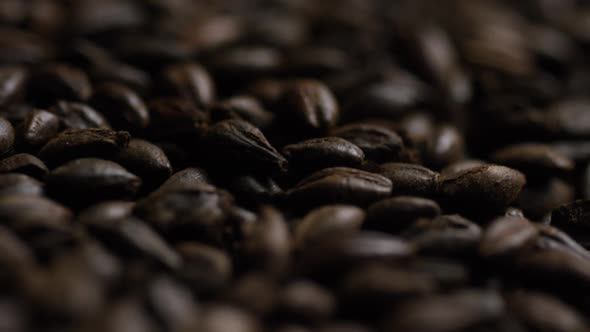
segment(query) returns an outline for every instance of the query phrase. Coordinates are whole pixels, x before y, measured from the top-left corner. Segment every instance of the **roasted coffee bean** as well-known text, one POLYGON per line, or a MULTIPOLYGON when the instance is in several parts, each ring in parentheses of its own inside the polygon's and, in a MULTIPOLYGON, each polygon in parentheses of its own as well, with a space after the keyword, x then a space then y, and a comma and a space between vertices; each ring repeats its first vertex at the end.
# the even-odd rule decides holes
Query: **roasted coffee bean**
POLYGON ((45 229, 62 229, 68 227, 69 223, 72 218, 72 212, 65 207, 55 202, 45 198, 33 195, 8 195, 0 196, 0 216, 4 221, 4 223, 14 230, 19 233, 39 232, 45 229))
POLYGON ((573 170, 574 166, 574 162, 554 149, 547 145, 535 143, 523 143, 512 145, 495 152, 492 159, 499 164, 514 168, 526 174, 528 178, 543 177, 554 175, 559 175, 573 170))
POLYGON ((90 232, 115 253, 126 257, 141 256, 149 258, 169 268, 175 269, 181 266, 182 262, 180 257, 161 237, 142 221, 134 218, 128 218, 108 223, 101 221, 97 223, 92 223, 88 225, 90 232))
POLYGON ((235 163, 240 163, 240 169, 251 168, 254 170, 263 170, 278 171, 285 170, 287 166, 287 160, 273 148, 264 135, 257 128, 245 121, 232 119, 220 122, 209 129, 206 135, 206 140, 207 144, 206 149, 209 153, 209 157, 221 165, 227 165, 230 169, 235 167, 235 163))
POLYGON ((261 270, 272 275, 283 273, 288 266, 291 247, 290 236, 288 227, 282 215, 277 211, 271 208, 263 208, 260 213, 259 220, 246 231, 243 247, 245 259, 249 262, 248 267, 261 270))
POLYGON ((53 64, 44 67, 33 73, 29 79, 29 91, 32 99, 36 100, 39 106, 46 106, 60 99, 78 101, 84 101, 91 97, 92 92, 92 87, 88 77, 83 71, 65 64, 53 64))
POLYGON ((484 164, 479 166, 474 166, 454 172, 443 172, 440 178, 439 187, 442 198, 451 205, 463 211, 468 211, 474 213, 479 213, 500 210, 505 208, 516 199, 526 181, 523 174, 515 170, 502 166, 484 164))
POLYGON ((246 274, 237 280, 228 291, 226 297, 230 303, 237 305, 259 315, 269 315, 275 307, 277 300, 278 293, 280 289, 276 281, 270 276, 260 273, 254 273, 256 272, 246 274), (259 301, 250 301, 255 295, 259 301))
POLYGON ((12 151, 15 139, 15 132, 13 127, 10 122, 3 118, 0 118, 0 155, 5 155, 12 151))
POLYGON ((584 259, 590 259, 590 253, 568 235, 562 231, 552 226, 544 224, 534 224, 539 230, 539 235, 534 243, 534 248, 545 249, 550 249, 559 250, 576 255, 584 259))
POLYGON ((165 68, 162 72, 162 76, 163 88, 166 93, 183 97, 189 99, 198 106, 208 106, 215 100, 215 87, 212 79, 205 69, 196 64, 190 63, 174 65, 165 68))
POLYGON ((537 236, 538 230, 527 220, 523 218, 513 217, 503 217, 492 222, 486 229, 483 235, 480 246, 480 254, 485 257, 492 258, 506 256, 520 249, 537 236))
POLYGON ((312 139, 285 146, 282 152, 293 166, 304 169, 319 169, 338 166, 355 167, 360 166, 364 160, 364 153, 359 147, 343 139, 336 137, 326 137, 322 138, 312 139))
POLYGON ((1 160, 0 161, 0 173, 21 173, 35 178, 42 179, 48 172, 48 170, 44 163, 36 157, 32 155, 24 153, 16 154, 1 160))
POLYGON ((93 319, 89 320, 84 328, 91 332, 97 332, 105 330, 116 332, 139 330, 149 332, 154 332, 156 323, 147 313, 140 300, 129 295, 123 298, 118 300, 107 307, 93 319))
POLYGON ((311 211, 295 226, 294 233, 294 239, 296 247, 300 249, 304 248, 306 244, 312 241, 321 241, 326 238, 330 238, 338 234, 358 231, 360 228, 365 218, 365 212, 361 209, 355 206, 345 205, 327 205, 315 209, 311 211))
POLYGON ((128 145, 120 150, 114 158, 119 164, 142 179, 142 185, 146 188, 155 188, 171 176, 172 167, 165 153, 157 146, 147 141, 139 139, 131 139, 128 145))
POLYGON ((170 139, 180 141, 198 139, 202 133, 204 125, 208 122, 209 118, 207 113, 185 100, 177 98, 158 98, 149 101, 148 106, 151 120, 150 125, 147 130, 150 136, 159 139, 170 139))
POLYGON ((279 80, 271 79, 263 79, 256 81, 252 84, 246 89, 247 93, 255 97, 267 107, 272 106, 276 106, 283 94, 285 86, 285 82, 279 80))
POLYGON ((271 178, 259 176, 257 177, 253 176, 243 175, 232 179, 229 184, 229 186, 232 192, 237 198, 239 200, 245 204, 257 204, 261 202, 269 202, 282 196, 283 195, 283 191, 275 181, 271 178))
POLYGON ((372 313, 379 312, 407 299, 413 296, 423 296, 434 292, 437 288, 436 280, 424 273, 381 265, 371 265, 361 268, 348 274, 342 282, 341 291, 348 306, 353 307, 356 312, 361 312, 365 311, 372 313))
POLYGON ((590 161, 590 143, 586 141, 559 141, 551 144, 551 148, 558 153, 563 156, 572 160, 577 164, 584 163, 590 161))
POLYGON ((311 322, 311 323, 325 320, 331 317, 336 309, 336 299, 329 291, 314 283, 309 281, 295 281, 288 284, 279 292, 276 306, 274 314, 283 319, 293 321, 311 322))
POLYGON ((568 138, 588 138, 590 135, 590 127, 589 125, 587 109, 590 104, 588 100, 582 99, 567 99, 550 106, 547 112, 547 117, 544 119, 551 130, 561 137, 568 138))
POLYGON ((560 332, 563 331, 585 331, 589 328, 586 321, 582 315, 565 303, 555 298, 545 294, 540 293, 520 292, 522 293, 511 294, 508 298, 508 308, 527 325, 530 329, 535 330, 560 332), (547 319, 547 313, 551 312, 551 319, 547 319))
POLYGON ((305 128, 310 128, 316 130, 325 130, 335 126, 339 118, 339 109, 338 102, 329 89, 319 81, 307 80, 298 80, 287 84, 284 90, 281 104, 286 117, 290 117, 297 121, 297 124, 305 128))
POLYGON ((227 80, 245 80, 251 78, 263 76, 277 71, 283 62, 283 56, 279 51, 271 47, 246 46, 229 48, 219 52, 213 56, 211 60, 207 63, 210 67, 213 73, 227 80))
POLYGON ((120 220, 131 216, 135 205, 133 202, 119 201, 108 201, 93 205, 85 209, 78 215, 77 219, 80 223, 91 224, 97 224, 104 223, 107 225, 113 224, 120 220))
POLYGON ((364 226, 365 228, 395 233, 399 232, 410 225, 414 222, 420 219, 433 219, 441 214, 441 210, 437 203, 431 200, 423 198, 408 196, 398 196, 380 201, 370 206, 367 211, 367 217, 364 226))
POLYGON ((386 324, 387 331, 412 331, 445 332, 467 330, 476 328, 482 324, 499 318, 505 311, 503 299, 496 293, 473 290, 465 290, 445 295, 439 295, 410 301, 400 306, 386 324))
POLYGON ((183 269, 179 272, 182 279, 187 280, 192 287, 194 287, 199 294, 214 294, 227 286, 233 274, 233 265, 231 259, 223 250, 203 244, 195 242, 185 242, 176 246, 176 250, 182 258, 183 262, 183 269))
POLYGON ((298 183, 292 190, 288 192, 289 197, 295 204, 310 205, 319 205, 327 203, 338 203, 358 205, 363 206, 387 197, 391 194, 392 184, 390 180, 380 175, 356 169, 341 167, 333 167, 324 169, 315 173, 298 183))
POLYGON ((228 119, 239 119, 247 121, 259 128, 263 130, 271 125, 274 119, 274 114, 264 109, 262 105, 253 97, 246 95, 242 95, 220 101, 212 106, 210 110, 212 120, 217 121, 228 119))
POLYGON ((39 152, 38 156, 49 165, 53 166, 61 164, 69 160, 86 157, 112 157, 121 149, 127 146, 131 136, 126 132, 121 131, 117 132, 107 129, 93 129, 68 130, 61 133, 45 144, 39 152))
POLYGON ((530 285, 560 292, 585 292, 590 281, 590 261, 577 255, 573 252, 568 250, 561 250, 552 248, 538 250, 532 249, 520 253, 516 258, 515 266, 520 279, 530 285))
POLYGON ((219 245, 224 228, 224 221, 232 202, 231 197, 225 192, 205 183, 193 183, 187 186, 180 181, 178 185, 171 185, 165 190, 160 189, 144 199, 139 201, 135 209, 135 213, 158 230, 163 232, 172 238, 199 240, 219 245))
POLYGON ((391 180, 393 184, 392 195, 412 195, 422 197, 432 197, 437 193, 438 178, 439 174, 419 165, 403 163, 388 163, 380 165, 380 174, 391 180))
POLYGON ((239 309, 229 306, 222 306, 218 305, 208 307, 203 314, 203 319, 198 322, 196 326, 197 330, 205 332, 257 332, 261 331, 258 321, 250 314, 239 309))
POLYGON ((588 207, 588 201, 584 200, 577 200, 561 206, 552 211, 551 216, 551 224, 572 234, 572 236, 584 246, 587 246, 590 240, 588 232, 588 223, 587 219, 588 207))
POLYGON ((197 320, 195 313, 199 309, 189 289, 183 285, 168 277, 161 276, 154 280, 151 284, 148 293, 148 301, 147 305, 151 312, 155 314, 155 318, 168 330, 180 330, 193 326, 197 320))
POLYGON ((404 148, 404 144, 400 136, 394 132, 384 127, 370 124, 352 124, 337 128, 330 132, 332 135, 342 138, 356 145, 362 149, 367 159, 377 162, 400 161, 401 153, 404 148))
POLYGON ((23 195, 41 195, 43 192, 43 184, 37 180, 27 175, 21 174, 11 173, 6 174, 0 174, 0 196, 23 195))
POLYGON ((209 179, 205 171, 195 168, 187 168, 176 173, 169 177, 158 189, 158 191, 167 191, 176 189, 189 188, 193 186, 199 187, 201 185, 210 183, 209 179))
POLYGON ((524 187, 519 196, 517 201, 518 205, 524 212, 526 216, 534 220, 540 220, 560 206, 573 201, 575 198, 575 191, 573 187, 561 179, 553 178, 539 184, 530 184, 524 187))
POLYGON ((453 174, 462 172, 469 169, 478 167, 486 165, 486 163, 480 160, 474 159, 465 159, 467 160, 460 161, 447 166, 440 171, 441 175, 446 176, 452 176, 453 174))
POLYGON ((91 105, 104 115, 112 126, 117 129, 129 130, 135 132, 140 131, 148 126, 150 122, 150 116, 147 107, 141 97, 132 90, 126 86, 114 83, 109 83, 97 87, 90 101, 91 105))
POLYGON ((460 257, 471 256, 479 244, 482 236, 482 229, 476 224, 458 215, 443 215, 431 220, 423 219, 412 225, 404 232, 404 236, 410 238, 420 254, 435 256, 439 256, 460 257))
POLYGON ((28 113, 18 131, 20 140, 25 144, 32 146, 39 146, 44 144, 52 138, 58 133, 60 122, 59 118, 55 115, 47 111, 41 110, 35 110, 29 113, 28 113))
MULTIPOLYGON (((467 267, 458 260, 454 260, 440 257, 429 257, 419 259, 411 264, 411 269, 415 271, 431 277, 438 287, 438 289, 455 289, 467 286, 471 279, 470 272, 467 267)), ((442 254, 439 251, 438 254, 442 254)))
POLYGON ((32 31, 27 31, 8 27, 4 27, 0 32, 3 42, 0 46, 3 54, 0 58, 1 63, 14 64, 37 64, 47 60, 53 56, 53 47, 48 42, 32 31))
POLYGON ((465 143, 462 137, 456 128, 448 125, 443 125, 436 129, 426 157, 428 164, 432 165, 433 168, 440 169, 445 167, 454 162, 461 160, 464 156, 465 143))
POLYGON ((141 184, 141 179, 114 162, 93 158, 84 158, 71 161, 51 171, 47 178, 47 190, 49 195, 56 197, 71 204, 86 204, 103 200, 122 199, 132 198, 138 190, 141 184))
POLYGON ((359 233, 346 234, 323 241, 314 242, 304 250, 302 264, 308 269, 314 273, 326 274, 330 275, 335 273, 339 273, 343 270, 351 269, 360 264, 376 263, 381 262, 393 262, 403 260, 412 256, 415 252, 415 248, 407 242, 397 237, 383 233, 364 231, 359 233))
POLYGON ((61 127, 68 129, 106 128, 107 130, 110 126, 102 114, 101 114, 86 104, 74 102, 59 101, 55 106, 51 108, 52 112, 59 116, 61 127))
POLYGON ((0 68, 0 105, 4 107, 9 104, 16 101, 24 95, 27 73, 25 68, 10 66, 0 68))
POLYGON ((362 86, 362 89, 356 91, 349 96, 345 102, 343 114, 343 118, 349 120, 353 120, 365 118, 398 118, 409 113, 411 108, 424 103, 427 98, 427 92, 423 83, 410 73, 396 68, 392 73, 386 73, 387 77, 383 80, 362 86))

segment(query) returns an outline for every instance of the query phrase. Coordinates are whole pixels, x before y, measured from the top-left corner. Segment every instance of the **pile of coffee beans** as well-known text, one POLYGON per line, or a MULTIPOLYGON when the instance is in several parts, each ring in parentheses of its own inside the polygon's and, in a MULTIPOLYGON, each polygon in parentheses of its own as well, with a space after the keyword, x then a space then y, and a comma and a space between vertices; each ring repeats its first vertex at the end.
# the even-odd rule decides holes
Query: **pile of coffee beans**
POLYGON ((586 332, 590 329, 590 153, 590 3, 579 0, 214 0, 0 0, 0 332, 586 332))

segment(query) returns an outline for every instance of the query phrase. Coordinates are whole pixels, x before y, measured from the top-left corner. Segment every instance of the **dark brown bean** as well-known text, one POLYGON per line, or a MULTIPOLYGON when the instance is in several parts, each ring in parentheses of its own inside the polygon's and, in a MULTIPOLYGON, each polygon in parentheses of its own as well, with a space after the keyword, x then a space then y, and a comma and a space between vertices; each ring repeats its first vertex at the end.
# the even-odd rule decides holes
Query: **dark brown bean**
POLYGON ((107 129, 102 129, 92 128, 90 129, 70 130, 64 131, 44 145, 39 152, 38 156, 51 166, 58 165, 69 160, 85 157, 112 157, 121 149, 128 145, 131 136, 126 132, 121 131, 117 132, 107 129))
POLYGON ((588 326, 583 316, 567 304, 555 298, 545 294, 539 293, 522 292, 510 295, 508 298, 508 306, 512 312, 522 320, 532 330, 563 332, 567 331, 580 332, 588 330, 588 326), (546 317, 551 312, 551 318, 546 317))
POLYGON ((402 163, 388 163, 380 165, 380 174, 390 179, 393 184, 392 195, 411 195, 423 197, 432 197, 437 193, 438 179, 439 174, 425 167, 419 165, 402 163))
POLYGON ((0 174, 0 196, 25 195, 41 195, 43 192, 43 184, 37 180, 27 175, 21 174, 10 173, 6 174, 0 174))
POLYGON ((436 281, 430 276, 424 273, 394 267, 390 267, 383 265, 371 265, 357 269, 346 275, 342 282, 341 291, 348 306, 351 306, 355 312, 379 312, 391 306, 404 301, 414 296, 420 297, 434 292, 437 288, 436 281))
POLYGON ((175 249, 183 259, 183 268, 180 274, 182 279, 188 281, 192 287, 196 288, 198 294, 214 294, 227 286, 233 274, 233 267, 231 259, 224 251, 214 247, 195 242, 187 242, 179 244, 175 249))
POLYGON ((262 105, 253 97, 246 95, 241 95, 226 99, 221 101, 213 105, 210 110, 212 120, 217 121, 228 119, 239 119, 247 121, 262 129, 268 128, 272 123, 274 119, 274 114, 264 109, 262 105))
POLYGON ((336 309, 336 299, 329 291, 314 283, 309 281, 295 281, 286 285, 277 296, 278 298, 274 314, 283 319, 287 320, 307 322, 320 322, 331 317, 336 309))
POLYGON ((113 83, 100 85, 94 93, 90 102, 93 107, 94 107, 106 117, 114 128, 133 131, 139 131, 147 127, 150 122, 150 115, 146 106, 141 97, 132 90, 124 85, 113 83))
POLYGON ((25 69, 20 67, 7 66, 0 69, 0 105, 5 106, 15 101, 24 95, 27 73, 25 69))
POLYGON ((133 202, 119 201, 107 201, 93 205, 83 210, 77 217, 77 221, 84 224, 99 224, 103 223, 106 225, 111 225, 118 222, 119 220, 127 218, 131 216, 135 205, 133 202))
POLYGON ((91 233, 102 242, 111 250, 119 255, 126 257, 147 257, 169 268, 175 269, 180 267, 182 263, 180 256, 154 231, 144 222, 140 220, 132 218, 126 218, 114 223, 107 224, 103 222, 87 224, 91 233))
POLYGON ((485 257, 489 258, 507 256, 523 247, 537 236, 538 230, 527 220, 523 218, 513 217, 503 217, 494 221, 488 226, 483 235, 480 246, 480 254, 485 257))
POLYGON ((370 124, 352 124, 337 128, 331 131, 331 135, 345 139, 361 148, 365 154, 366 158, 376 162, 399 161, 401 153, 404 148, 404 144, 400 136, 384 127, 370 124))
POLYGON ((48 169, 43 162, 34 156, 29 154, 23 153, 19 153, 11 156, 0 161, 0 173, 21 173, 35 178, 42 179, 48 173, 48 169))
POLYGON ((359 147, 343 139, 336 137, 324 137, 320 138, 312 139, 285 146, 283 152, 287 159, 296 167, 303 169, 320 169, 329 167, 344 166, 351 167, 360 166, 364 160, 364 153, 359 147))
POLYGON ((158 230, 162 231, 170 237, 182 239, 200 240, 218 245, 223 231, 223 222, 226 217, 232 202, 231 197, 226 193, 210 185, 202 183, 194 183, 189 186, 183 185, 171 185, 165 190, 160 189, 144 199, 139 201, 135 209, 135 213, 158 230))
POLYGON ((544 177, 554 175, 559 175, 573 170, 574 166, 574 162, 548 145, 536 143, 522 143, 509 146, 495 152, 492 157, 495 162, 518 170, 530 177, 544 177))
POLYGON ((84 158, 71 161, 51 171, 47 178, 47 189, 49 194, 72 204, 86 204, 102 200, 123 199, 132 198, 138 190, 141 184, 141 179, 114 162, 93 158, 84 158))
POLYGON ((380 118, 398 118, 408 113, 410 109, 423 103, 427 97, 426 89, 423 83, 410 73, 396 68, 393 73, 389 73, 388 77, 384 80, 363 86, 361 90, 355 91, 345 102, 343 114, 343 119, 352 120, 369 117, 380 118))
POLYGON ((575 198, 575 191, 573 187, 561 179, 553 178, 539 184, 530 184, 524 187, 519 196, 517 202, 519 207, 523 210, 527 217, 531 218, 533 220, 540 220, 549 214, 554 209, 569 202, 572 202, 575 198))
POLYGON ((443 125, 436 129, 426 158, 428 163, 435 169, 440 169, 445 167, 454 162, 461 160, 464 156, 465 143, 462 136, 455 127, 448 125, 443 125))
POLYGON ((442 197, 446 202, 463 211, 470 211, 478 213, 493 211, 506 208, 511 202, 515 201, 526 181, 523 174, 515 170, 501 166, 484 164, 453 172, 442 173, 439 186, 442 197))
POLYGON ((239 309, 228 306, 221 306, 208 307, 203 314, 203 318, 197 325, 197 330, 205 332, 260 332, 261 330, 259 323, 253 316, 239 309))
POLYGON ((62 229, 68 227, 70 221, 72 217, 72 212, 63 206, 51 200, 37 196, 31 195, 5 195, 0 197, 0 216, 8 226, 18 232, 24 232, 24 233, 37 231, 45 229, 62 229))
POLYGON ((54 64, 43 67, 38 71, 33 73, 29 80, 29 92, 32 98, 38 102, 42 106, 46 106, 59 99, 78 101, 84 101, 91 97, 92 91, 92 86, 86 74, 78 69, 65 64, 54 64))
POLYGON ((443 215, 433 220, 420 220, 405 231, 404 236, 409 237, 417 249, 420 254, 432 256, 461 257, 472 256, 480 242, 482 235, 482 229, 476 224, 458 215, 443 215))
POLYGON ((304 266, 315 274, 334 275, 353 268, 361 264, 384 262, 386 263, 398 261, 406 259, 410 257, 414 254, 415 249, 412 245, 397 237, 383 233, 364 231, 359 233, 346 234, 323 241, 315 242, 304 250, 302 258, 304 266))
POLYGON ((365 228, 394 233, 399 232, 413 223, 420 219, 433 219, 441 214, 441 209, 435 201, 423 198, 408 196, 399 196, 379 201, 370 206, 367 211, 367 217, 364 226, 365 228))
POLYGON ((157 191, 162 191, 173 190, 177 188, 189 188, 193 186, 199 187, 201 185, 210 183, 209 179, 205 171, 200 169, 194 168, 187 168, 176 173, 169 177, 160 187, 157 191))
POLYGON ((392 185, 390 180, 380 175, 356 169, 341 167, 327 168, 315 173, 298 183, 296 187, 289 191, 288 194, 293 202, 297 204, 310 205, 319 205, 329 203, 338 203, 358 205, 366 205, 389 196, 391 192, 392 185))
POLYGON ((3 118, 0 118, 0 155, 5 155, 12 151, 15 139, 15 134, 14 129, 10 122, 3 118))
POLYGON ((325 238, 329 238, 341 233, 354 232, 359 230, 365 218, 365 212, 361 209, 355 206, 345 205, 328 205, 314 209, 307 214, 302 221, 295 226, 294 235, 295 246, 301 249, 304 249, 306 243, 314 241, 320 241, 325 238))
POLYGON ((73 102, 59 101, 55 106, 51 108, 51 112, 52 112, 59 116, 61 125, 64 129, 76 129, 99 128, 109 129, 110 126, 104 117, 98 112, 86 104, 73 102))
POLYGON ((164 152, 157 146, 147 141, 139 139, 131 139, 128 145, 120 150, 114 158, 119 164, 142 179, 142 185, 147 188, 155 188, 171 176, 172 168, 170 162, 164 152))
POLYGON ((210 153, 209 157, 221 165, 233 166, 232 164, 239 163, 241 169, 250 167, 256 170, 266 170, 277 171, 284 170, 287 165, 286 159, 275 150, 267 140, 265 136, 254 126, 242 120, 227 120, 218 123, 209 129, 206 136, 207 146, 206 148, 210 153))
POLYGON ((445 332, 467 330, 500 317, 504 312, 504 304, 501 297, 496 293, 473 290, 464 290, 453 293, 417 299, 404 304, 397 309, 387 325, 387 331, 427 332, 445 332))
POLYGON ((173 65, 165 68, 162 72, 164 90, 168 93, 189 99, 198 106, 208 106, 215 100, 215 87, 212 79, 205 69, 198 65, 193 63, 173 65))
POLYGON ((287 116, 297 120, 302 127, 317 130, 324 130, 335 126, 339 118, 339 107, 336 99, 328 88, 322 82, 311 80, 300 80, 288 83, 283 91, 282 103, 283 111, 287 116))
POLYGON ((258 269, 272 275, 283 273, 289 264, 289 256, 292 248, 288 227, 282 215, 277 211, 271 208, 263 208, 260 213, 260 217, 256 224, 252 225, 246 232, 244 242, 244 257, 249 263, 248 268, 258 269))
POLYGON ((23 142, 25 144, 32 146, 39 146, 46 143, 58 133, 60 122, 58 117, 52 113, 42 110, 35 110, 27 114, 22 124, 18 129, 20 138, 23 142))
POLYGON ((151 121, 148 130, 151 137, 162 139, 169 139, 177 141, 190 141, 198 139, 203 130, 203 126, 208 122, 209 118, 208 114, 202 110, 197 108, 192 104, 185 100, 177 98, 160 98, 149 101, 148 105, 151 121))

